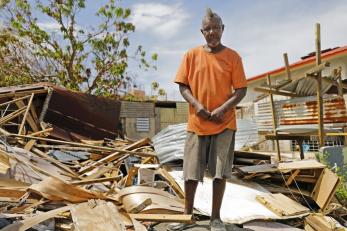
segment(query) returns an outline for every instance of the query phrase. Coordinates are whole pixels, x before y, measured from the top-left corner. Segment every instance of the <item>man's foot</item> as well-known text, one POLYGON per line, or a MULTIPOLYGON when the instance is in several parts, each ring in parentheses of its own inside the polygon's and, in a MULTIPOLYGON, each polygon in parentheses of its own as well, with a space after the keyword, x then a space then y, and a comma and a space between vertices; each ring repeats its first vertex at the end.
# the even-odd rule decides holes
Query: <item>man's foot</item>
POLYGON ((167 231, 176 231, 185 230, 189 228, 194 226, 195 224, 179 223, 173 223, 171 224, 167 227, 167 231))
POLYGON ((227 231, 225 226, 223 222, 219 219, 215 219, 211 221, 210 224, 210 230, 213 231, 227 231))

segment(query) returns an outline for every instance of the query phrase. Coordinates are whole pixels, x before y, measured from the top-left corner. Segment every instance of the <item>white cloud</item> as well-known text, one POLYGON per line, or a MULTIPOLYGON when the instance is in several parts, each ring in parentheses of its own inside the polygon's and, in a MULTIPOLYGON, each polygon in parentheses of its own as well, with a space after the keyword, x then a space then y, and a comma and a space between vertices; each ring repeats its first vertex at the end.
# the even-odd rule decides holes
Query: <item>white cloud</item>
POLYGON ((40 22, 39 21, 38 26, 41 28, 47 31, 59 31, 60 29, 60 25, 58 23, 54 22, 40 22))
POLYGON ((178 33, 184 22, 188 18, 188 14, 182 9, 181 5, 178 4, 174 5, 168 5, 157 3, 145 3, 141 4, 137 4, 133 5, 132 10, 132 16, 131 20, 139 31, 145 31, 152 32, 164 38, 170 38, 174 36, 178 33))

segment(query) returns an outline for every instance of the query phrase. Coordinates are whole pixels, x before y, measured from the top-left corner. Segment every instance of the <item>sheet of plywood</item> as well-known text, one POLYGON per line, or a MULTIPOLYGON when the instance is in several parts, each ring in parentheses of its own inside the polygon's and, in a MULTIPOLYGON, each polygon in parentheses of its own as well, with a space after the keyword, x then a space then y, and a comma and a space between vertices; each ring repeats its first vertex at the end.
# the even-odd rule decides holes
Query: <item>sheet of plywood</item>
POLYGON ((126 187, 119 191, 118 195, 120 199, 125 196, 130 194, 147 193, 161 195, 168 198, 176 201, 182 204, 183 200, 165 191, 153 187, 143 186, 129 186, 131 187, 126 187))
POLYGON ((75 206, 71 209, 71 213, 72 219, 74 223, 74 230, 79 231, 103 231, 108 230, 121 231, 125 231, 126 229, 121 217, 116 206, 113 203, 100 200, 92 200, 87 202, 79 204, 75 206))
POLYGON ((325 165, 313 159, 308 159, 310 160, 303 160, 288 162, 279 163, 278 166, 278 170, 283 171, 287 170, 304 169, 322 169, 326 167, 325 165))
POLYGON ((47 178, 40 182, 36 184, 30 185, 29 190, 37 193, 46 198, 50 200, 58 201, 60 200, 64 200, 72 202, 82 202, 86 201, 90 199, 112 199, 107 197, 100 193, 92 192, 84 189, 77 186, 72 185, 62 181, 56 178, 51 177, 47 177, 47 178))
POLYGON ((309 210, 309 209, 293 200, 286 196, 280 193, 276 194, 268 194, 255 196, 257 200, 268 208, 275 213, 281 216, 291 216, 300 214, 304 214, 310 211, 309 210))
POLYGON ((313 190, 311 195, 312 199, 316 202, 319 207, 324 210, 328 205, 334 194, 340 181, 338 176, 330 170, 326 168, 326 169, 323 170, 319 179, 313 190))
POLYGON ((134 194, 129 194, 125 196, 121 197, 122 204, 123 204, 126 210, 126 211, 130 212, 132 209, 140 206, 143 205, 143 208, 141 209, 141 213, 156 213, 160 212, 171 213, 175 213, 183 211, 184 207, 184 204, 175 200, 162 195, 149 193, 132 193, 134 194), (142 203, 147 200, 150 200, 150 204, 144 204, 142 203))

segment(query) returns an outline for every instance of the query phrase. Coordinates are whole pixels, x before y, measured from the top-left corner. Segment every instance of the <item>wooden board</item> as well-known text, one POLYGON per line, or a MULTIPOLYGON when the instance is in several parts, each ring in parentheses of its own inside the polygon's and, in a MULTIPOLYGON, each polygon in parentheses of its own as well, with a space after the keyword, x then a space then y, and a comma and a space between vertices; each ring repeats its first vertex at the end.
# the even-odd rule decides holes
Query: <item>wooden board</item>
POLYGON ((303 160, 290 162, 280 163, 279 162, 278 169, 281 171, 301 169, 322 169, 326 167, 325 165, 321 163, 316 160, 312 159, 308 160, 303 160))
POLYGON ((269 194, 260 196, 256 196, 257 201, 258 201, 275 213, 280 216, 292 216, 302 214, 309 212, 309 209, 294 201, 288 197, 280 193, 276 194, 269 194))
POLYGON ((333 196, 336 190, 340 180, 339 177, 330 170, 326 168, 322 172, 320 177, 312 192, 311 196, 312 198, 322 210, 323 210, 327 207, 333 196))
POLYGON ((79 231, 104 231, 108 230, 121 231, 126 231, 126 229, 117 208, 113 203, 100 200, 92 200, 87 202, 79 204, 75 206, 71 209, 71 213, 72 219, 74 223, 74 230, 79 231))

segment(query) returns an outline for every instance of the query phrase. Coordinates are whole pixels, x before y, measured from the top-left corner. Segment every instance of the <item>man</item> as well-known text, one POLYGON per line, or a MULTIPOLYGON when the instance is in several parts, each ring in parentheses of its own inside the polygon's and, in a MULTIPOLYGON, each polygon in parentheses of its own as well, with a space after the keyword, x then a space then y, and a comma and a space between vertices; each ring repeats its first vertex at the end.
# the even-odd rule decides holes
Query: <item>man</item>
MULTIPOLYGON (((185 184, 184 183, 185 197, 185 214, 192 214, 195 194, 198 182, 203 180, 204 174, 207 166, 209 175, 213 178, 213 200, 210 226, 212 231, 222 231, 226 230, 224 225, 220 218, 220 210, 225 189, 226 179, 231 178, 233 160, 234 142, 236 128, 235 109, 236 106, 246 94, 246 81, 242 63, 240 56, 233 50, 224 46, 221 42, 222 34, 224 30, 224 26, 220 17, 210 9, 208 9, 204 18, 203 18, 201 31, 206 41, 206 44, 192 49, 185 54, 183 61, 178 71, 175 82, 179 84, 179 89, 184 99, 189 103, 188 132, 185 146, 183 167, 185 184)), ((170 226, 168 230, 182 230, 188 227, 184 224, 170 226)))

